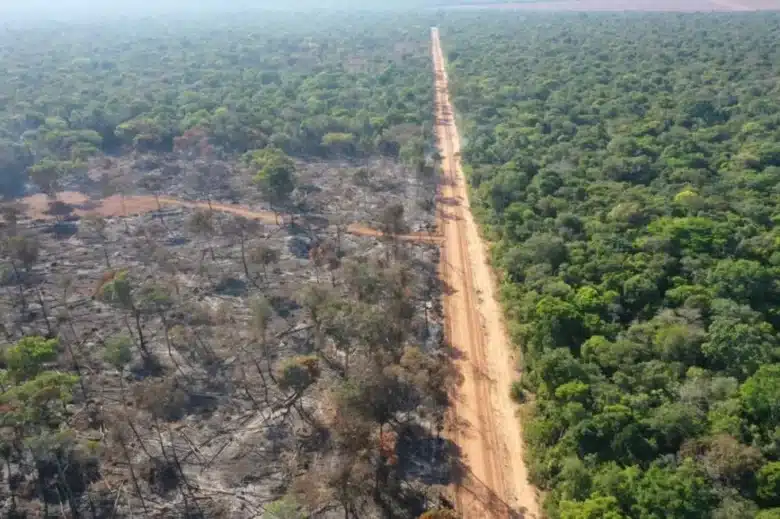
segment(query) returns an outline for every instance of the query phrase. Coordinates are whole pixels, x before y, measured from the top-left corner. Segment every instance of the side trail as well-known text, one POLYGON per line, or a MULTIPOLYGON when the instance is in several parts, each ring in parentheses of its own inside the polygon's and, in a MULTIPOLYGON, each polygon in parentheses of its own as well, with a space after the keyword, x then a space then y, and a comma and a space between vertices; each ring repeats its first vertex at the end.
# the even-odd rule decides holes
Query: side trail
MULTIPOLYGON (((57 194, 57 199, 74 207, 74 214, 82 216, 92 213, 107 217, 116 217, 148 213, 164 207, 183 207, 227 213, 268 224, 277 224, 280 218, 289 218, 290 215, 261 210, 255 210, 245 206, 201 201, 190 201, 170 197, 136 196, 124 196, 116 195, 100 200, 91 200, 86 195, 76 192, 62 192, 57 194)), ((34 195, 23 199, 28 217, 40 219, 54 219, 47 212, 49 200, 45 195, 34 195)), ((397 240, 409 242, 439 244, 442 238, 434 233, 417 232, 393 236, 397 240)), ((358 223, 347 225, 346 232, 355 236, 382 237, 385 233, 374 228, 358 223)), ((304 215, 295 215, 300 218, 305 219, 304 215)))
POLYGON ((529 484, 524 458, 521 427, 509 390, 512 382, 517 378, 511 345, 508 339, 500 308, 495 298, 495 284, 482 240, 470 209, 467 185, 460 163, 460 142, 449 97, 447 76, 438 29, 432 28, 432 51, 435 74, 436 106, 436 131, 439 150, 442 160, 442 175, 438 199, 438 225, 443 237, 440 274, 445 285, 444 306, 447 338, 455 353, 455 363, 463 381, 452 396, 453 404, 447 431, 449 439, 455 444, 458 461, 452 490, 457 510, 464 519, 481 518, 535 519, 540 517, 536 490, 529 484))

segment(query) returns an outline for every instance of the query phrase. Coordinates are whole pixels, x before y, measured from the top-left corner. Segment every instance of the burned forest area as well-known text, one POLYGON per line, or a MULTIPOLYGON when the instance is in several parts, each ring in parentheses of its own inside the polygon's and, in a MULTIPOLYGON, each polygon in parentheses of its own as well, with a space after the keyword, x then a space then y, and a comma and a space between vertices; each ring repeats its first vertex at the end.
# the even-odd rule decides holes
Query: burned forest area
POLYGON ((437 506, 449 476, 446 443, 441 436, 453 373, 443 334, 434 208, 437 162, 432 131, 433 82, 428 27, 400 16, 325 17, 307 22, 276 14, 260 21, 188 19, 175 24, 153 19, 132 28, 119 24, 4 29, 0 58, 10 78, 0 89, 0 164, 3 194, 0 377, 0 516, 12 518, 193 518, 416 517, 437 506))

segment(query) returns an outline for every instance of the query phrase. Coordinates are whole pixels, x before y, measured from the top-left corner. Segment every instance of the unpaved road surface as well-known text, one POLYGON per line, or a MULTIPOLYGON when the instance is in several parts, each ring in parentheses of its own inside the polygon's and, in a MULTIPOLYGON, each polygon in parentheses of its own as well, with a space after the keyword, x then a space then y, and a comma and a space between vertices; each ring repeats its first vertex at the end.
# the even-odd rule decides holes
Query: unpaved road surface
POLYGON ((442 162, 442 180, 438 197, 438 212, 440 231, 443 237, 440 271, 445 284, 444 307, 447 339, 454 351, 455 363, 463 381, 453 396, 453 406, 447 429, 448 438, 455 443, 459 459, 453 490, 456 507, 465 519, 517 518, 532 519, 540 517, 535 489, 528 482, 523 453, 522 432, 515 406, 509 395, 510 386, 517 376, 514 360, 499 306, 494 296, 494 281, 483 244, 470 210, 466 181, 460 165, 460 143, 449 98, 447 78, 438 29, 432 28, 432 49, 436 81, 436 131, 442 162))
MULTIPOLYGON (((270 211, 254 209, 238 205, 183 200, 169 197, 137 196, 124 196, 116 195, 99 200, 93 200, 81 193, 68 191, 57 194, 57 199, 72 206, 76 215, 98 214, 105 217, 118 217, 151 212, 163 207, 176 206, 227 213, 268 224, 278 223, 281 218, 289 218, 289 215, 279 215, 270 211)), ((22 202, 29 217, 39 219, 50 219, 54 218, 48 212, 49 199, 43 193, 25 198, 22 202)), ((398 241, 439 244, 442 237, 430 233, 419 232, 393 236, 398 241)), ((362 224, 354 223, 346 227, 346 232, 357 236, 382 237, 383 232, 362 224)))

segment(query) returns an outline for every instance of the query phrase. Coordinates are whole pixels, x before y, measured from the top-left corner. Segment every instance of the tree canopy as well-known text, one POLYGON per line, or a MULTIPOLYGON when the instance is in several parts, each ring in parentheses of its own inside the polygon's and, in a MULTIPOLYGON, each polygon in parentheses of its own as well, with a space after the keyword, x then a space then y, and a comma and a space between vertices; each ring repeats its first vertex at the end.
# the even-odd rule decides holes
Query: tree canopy
POLYGON ((525 429, 532 481, 548 493, 545 508, 551 518, 683 518, 740 517, 771 517, 777 502, 780 356, 778 204, 780 108, 778 93, 777 15, 581 14, 503 14, 451 15, 441 29, 448 55, 454 99, 466 145, 463 154, 478 215, 493 246, 493 258, 502 275, 502 292, 513 338, 524 352, 524 387, 536 394, 525 429))
POLYGON ((323 13, 316 17, 266 12, 249 16, 232 15, 183 17, 170 25, 165 17, 131 25, 113 18, 78 30, 59 30, 56 25, 5 29, 0 34, 0 62, 8 73, 0 91, 0 188, 6 195, 20 194, 28 177, 44 193, 55 193, 58 179, 70 173, 84 171, 90 157, 126 150, 145 152, 183 151, 198 156, 241 153, 272 146, 294 157, 366 157, 378 152, 397 157, 402 149, 423 149, 430 134, 433 98, 428 55, 416 51, 427 41, 427 25, 409 14, 339 15, 323 13), (356 29, 343 32, 345 24, 356 29))

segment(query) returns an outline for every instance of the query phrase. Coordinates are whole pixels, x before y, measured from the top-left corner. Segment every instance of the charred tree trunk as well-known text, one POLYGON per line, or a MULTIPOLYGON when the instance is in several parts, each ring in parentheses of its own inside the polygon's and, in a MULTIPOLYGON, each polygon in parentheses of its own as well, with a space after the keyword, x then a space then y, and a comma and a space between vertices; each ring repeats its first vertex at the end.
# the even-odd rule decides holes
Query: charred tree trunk
POLYGON ((36 289, 36 295, 39 303, 41 307, 41 311, 44 319, 48 334, 48 338, 54 337, 54 333, 52 328, 46 308, 42 293, 40 289, 36 289))

